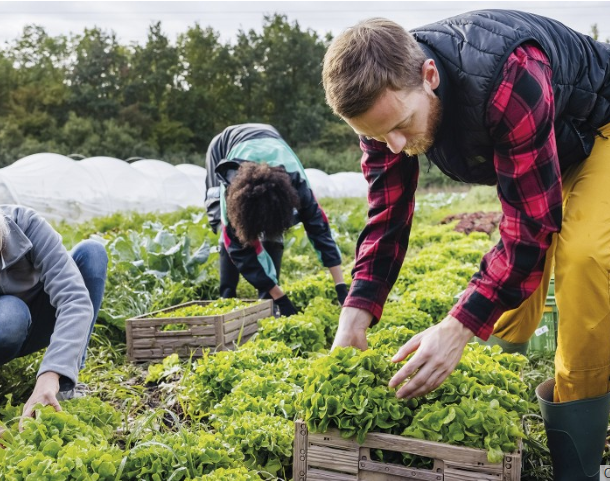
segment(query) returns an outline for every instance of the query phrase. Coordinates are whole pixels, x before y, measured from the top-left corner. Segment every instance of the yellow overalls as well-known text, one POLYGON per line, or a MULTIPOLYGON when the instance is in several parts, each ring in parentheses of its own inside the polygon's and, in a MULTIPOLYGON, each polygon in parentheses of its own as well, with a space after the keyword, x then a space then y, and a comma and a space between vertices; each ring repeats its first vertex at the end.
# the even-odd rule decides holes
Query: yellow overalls
POLYGON ((551 275, 554 266, 556 303, 559 311, 558 342, 555 360, 556 378, 554 401, 561 402, 584 399, 599 396, 610 392, 610 123, 601 129, 602 135, 607 138, 597 137, 591 155, 583 162, 568 169, 562 178, 563 188, 563 219, 561 231, 554 236, 553 242, 547 254, 543 278, 540 286, 519 308, 506 312, 496 323, 493 335, 512 343, 524 343, 533 335, 542 316, 551 275))

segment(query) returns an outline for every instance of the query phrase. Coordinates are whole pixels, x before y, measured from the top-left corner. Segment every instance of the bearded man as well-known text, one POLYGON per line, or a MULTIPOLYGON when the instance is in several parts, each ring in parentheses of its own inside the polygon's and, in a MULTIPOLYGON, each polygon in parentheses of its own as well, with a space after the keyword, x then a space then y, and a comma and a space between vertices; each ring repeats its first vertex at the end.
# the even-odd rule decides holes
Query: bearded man
POLYGON ((481 10, 460 15, 408 32, 390 20, 374 19, 362 22, 335 38, 324 58, 323 81, 328 104, 360 135, 363 171, 369 182, 369 220, 359 240, 352 286, 343 308, 334 345, 366 347, 366 328, 381 318, 384 303, 396 279, 408 245, 418 174, 417 155, 424 154, 447 175, 462 182, 496 185, 503 212, 499 243, 486 254, 462 297, 441 322, 411 339, 395 354, 396 363, 415 353, 390 382, 399 397, 419 397, 438 387, 457 365, 467 342, 475 335, 485 340, 491 336, 508 351, 523 351, 541 319, 553 264, 560 317, 555 378, 540 385, 537 390, 549 440, 556 481, 597 480, 610 410, 610 197, 610 47, 548 18, 511 10, 481 10))

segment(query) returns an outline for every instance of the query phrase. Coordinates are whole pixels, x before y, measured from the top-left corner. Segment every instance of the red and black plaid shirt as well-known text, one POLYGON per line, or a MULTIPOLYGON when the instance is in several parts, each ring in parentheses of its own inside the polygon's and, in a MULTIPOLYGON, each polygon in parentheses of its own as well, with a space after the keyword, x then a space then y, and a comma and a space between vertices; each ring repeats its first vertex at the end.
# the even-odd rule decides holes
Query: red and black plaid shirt
MULTIPOLYGON (((503 214, 500 226, 501 240, 482 260, 479 272, 473 277, 461 299, 449 313, 480 337, 486 340, 491 333, 495 322, 504 311, 517 307, 537 288, 541 280, 546 252, 554 234, 560 230, 562 197, 560 168, 556 148, 554 126, 554 103, 549 61, 540 49, 531 45, 522 45, 511 54, 505 63, 501 83, 491 96, 487 109, 487 124, 494 143, 494 163, 498 181, 498 192, 503 214)), ((380 319, 387 296, 397 277, 406 252, 414 209, 414 197, 419 172, 417 159, 403 153, 393 154, 383 142, 361 138, 362 170, 369 184, 369 220, 358 241, 352 287, 344 305, 364 309, 380 319)))

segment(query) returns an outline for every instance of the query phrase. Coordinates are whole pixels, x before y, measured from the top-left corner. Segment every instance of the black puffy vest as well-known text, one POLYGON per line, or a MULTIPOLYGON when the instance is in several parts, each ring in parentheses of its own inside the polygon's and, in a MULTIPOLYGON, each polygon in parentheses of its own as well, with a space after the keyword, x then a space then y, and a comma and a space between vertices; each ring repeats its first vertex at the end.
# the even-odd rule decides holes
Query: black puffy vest
POLYGON ((515 48, 526 42, 536 42, 550 59, 555 105, 555 133, 561 169, 584 159, 590 154, 598 128, 610 122, 610 45, 598 42, 565 26, 558 21, 528 13, 508 10, 481 10, 460 15, 411 31, 426 53, 435 60, 441 76, 441 83, 437 92, 443 104, 443 120, 434 145, 426 156, 445 173, 456 180, 471 183, 496 184, 496 176, 493 163, 493 143, 486 125, 486 107, 491 94, 499 83, 503 65, 515 48))

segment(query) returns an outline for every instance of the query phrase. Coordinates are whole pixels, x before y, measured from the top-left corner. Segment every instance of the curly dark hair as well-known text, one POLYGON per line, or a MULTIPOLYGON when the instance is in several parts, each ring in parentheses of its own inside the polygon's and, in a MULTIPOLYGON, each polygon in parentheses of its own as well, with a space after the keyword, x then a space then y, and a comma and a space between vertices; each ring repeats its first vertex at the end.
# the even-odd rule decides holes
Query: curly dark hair
POLYGON ((235 177, 227 189, 226 202, 228 219, 240 241, 244 244, 249 244, 258 239, 263 232, 270 239, 279 236, 293 224, 293 211, 300 206, 299 198, 296 190, 292 185, 290 177, 283 167, 272 167, 267 164, 259 164, 251 162, 244 162, 239 168, 235 177))

